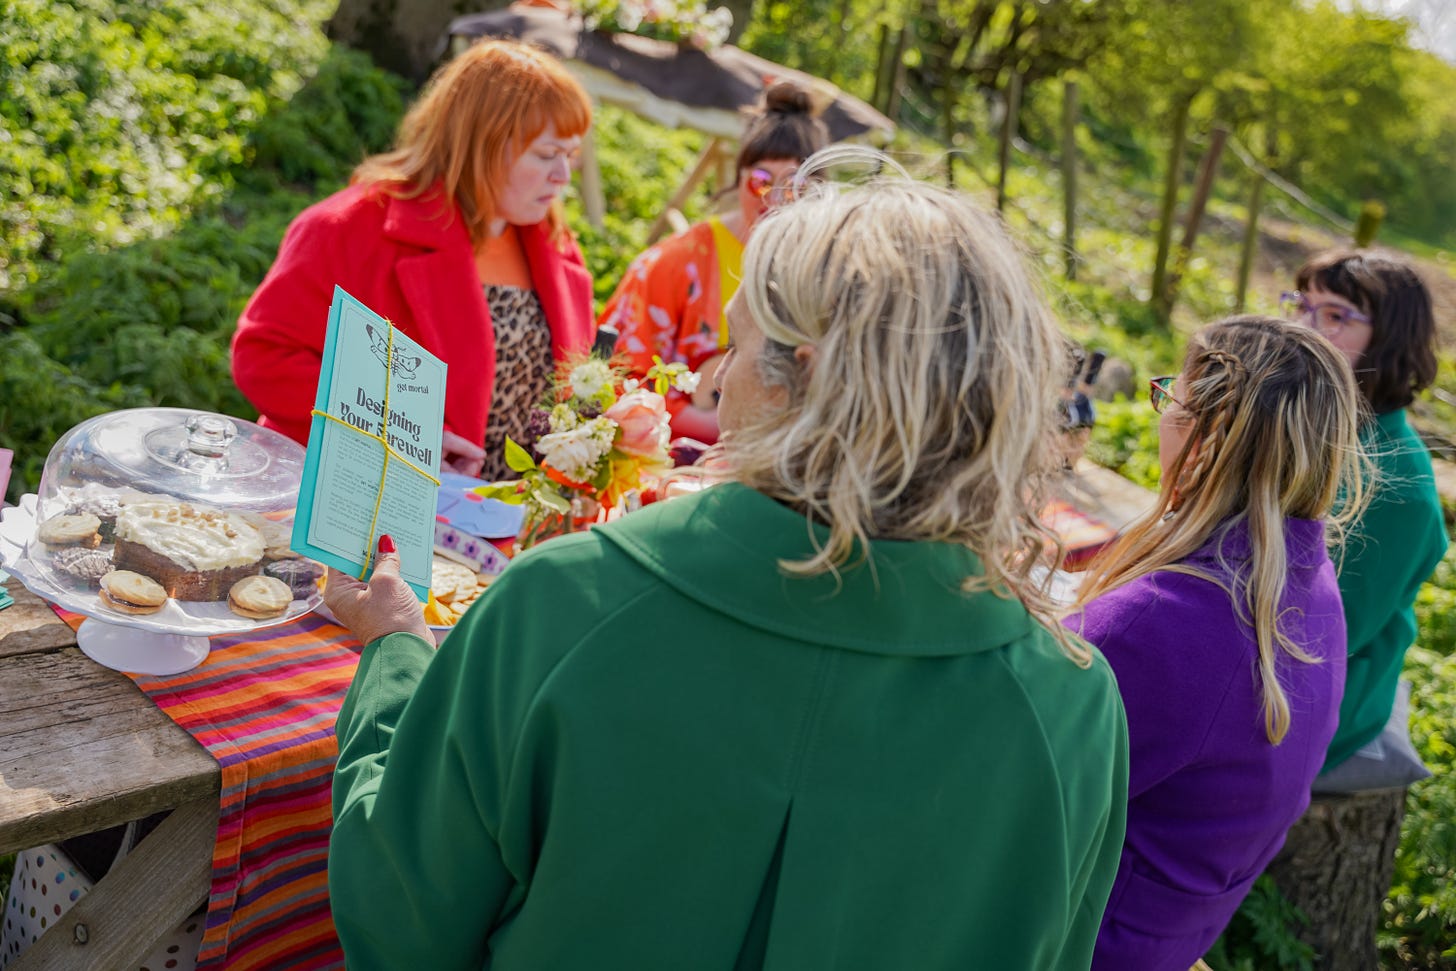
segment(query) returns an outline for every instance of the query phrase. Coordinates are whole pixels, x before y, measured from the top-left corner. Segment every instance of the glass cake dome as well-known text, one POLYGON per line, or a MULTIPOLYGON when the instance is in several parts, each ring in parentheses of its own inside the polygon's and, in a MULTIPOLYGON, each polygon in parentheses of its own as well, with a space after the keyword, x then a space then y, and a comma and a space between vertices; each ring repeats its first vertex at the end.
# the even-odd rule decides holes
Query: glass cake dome
POLYGON ((304 448, 284 436, 242 419, 185 409, 147 408, 106 413, 75 426, 54 445, 44 466, 31 531, 17 562, 6 564, 34 593, 89 618, 77 633, 84 652, 107 666, 133 672, 167 674, 188 670, 207 656, 207 635, 244 632, 295 618, 318 605, 321 567, 288 550, 305 456, 304 448), (266 592, 263 603, 243 595, 266 592), (287 584, 256 580, 259 574, 287 584))

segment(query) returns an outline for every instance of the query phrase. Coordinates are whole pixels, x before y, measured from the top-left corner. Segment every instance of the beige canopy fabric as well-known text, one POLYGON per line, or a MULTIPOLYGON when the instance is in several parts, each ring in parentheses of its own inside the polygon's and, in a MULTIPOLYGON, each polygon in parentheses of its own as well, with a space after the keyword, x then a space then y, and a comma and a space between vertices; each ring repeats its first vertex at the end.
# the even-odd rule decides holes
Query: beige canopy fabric
POLYGON ((767 83, 782 79, 795 80, 827 104, 821 115, 834 141, 859 137, 883 144, 896 129, 888 117, 822 79, 777 64, 727 44, 712 51, 626 34, 607 34, 584 29, 580 16, 550 7, 517 5, 505 9, 458 17, 449 26, 446 44, 452 51, 483 36, 510 37, 540 46, 562 58, 596 99, 626 108, 669 127, 689 127, 720 138, 737 140, 743 126, 743 112, 756 106, 767 83))

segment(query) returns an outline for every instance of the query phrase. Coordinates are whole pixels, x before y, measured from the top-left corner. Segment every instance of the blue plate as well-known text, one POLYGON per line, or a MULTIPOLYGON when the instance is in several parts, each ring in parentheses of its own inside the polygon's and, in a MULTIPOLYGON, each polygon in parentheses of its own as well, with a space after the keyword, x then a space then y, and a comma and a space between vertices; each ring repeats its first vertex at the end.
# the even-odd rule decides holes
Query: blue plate
POLYGON ((470 490, 487 483, 482 480, 454 473, 443 473, 437 500, 437 521, 462 532, 489 539, 515 537, 520 532, 524 516, 524 507, 479 496, 470 490))

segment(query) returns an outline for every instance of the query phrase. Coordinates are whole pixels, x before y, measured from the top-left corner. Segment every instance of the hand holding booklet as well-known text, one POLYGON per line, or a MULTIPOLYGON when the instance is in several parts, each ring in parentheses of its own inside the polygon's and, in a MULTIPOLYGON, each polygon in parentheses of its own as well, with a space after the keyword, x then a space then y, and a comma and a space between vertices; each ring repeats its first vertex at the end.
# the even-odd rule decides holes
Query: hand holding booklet
POLYGON ((399 550, 402 575, 422 601, 426 600, 430 585, 447 366, 366 306, 336 286, 329 318, 291 548, 356 577, 367 578, 379 535, 389 533, 399 550))

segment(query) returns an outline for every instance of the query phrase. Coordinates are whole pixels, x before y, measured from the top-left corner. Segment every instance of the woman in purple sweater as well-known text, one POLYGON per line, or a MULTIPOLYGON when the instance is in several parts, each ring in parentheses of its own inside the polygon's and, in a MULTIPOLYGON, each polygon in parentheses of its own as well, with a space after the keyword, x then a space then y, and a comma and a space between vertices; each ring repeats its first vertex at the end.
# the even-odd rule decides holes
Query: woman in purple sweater
POLYGON ((1092 566, 1068 626, 1099 647, 1115 670, 1127 713, 1131 746, 1128 825, 1120 866, 1098 938, 1093 968, 1109 971, 1187 971, 1212 944, 1302 812, 1337 722, 1344 675, 1346 633, 1334 568, 1326 551, 1327 525, 1335 535, 1361 505, 1357 432, 1358 394, 1351 370, 1334 346, 1314 331, 1269 318, 1237 317, 1209 326, 1192 338, 1182 374, 1152 380, 1153 406, 1158 409, 1163 488, 1156 507, 1092 566), (1354 501, 1343 504, 1340 520, 1324 523, 1342 487, 1354 501))

